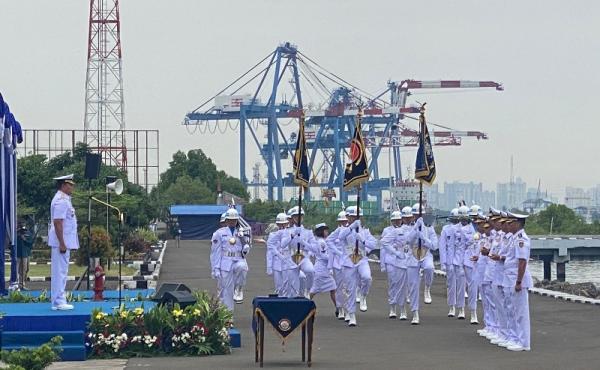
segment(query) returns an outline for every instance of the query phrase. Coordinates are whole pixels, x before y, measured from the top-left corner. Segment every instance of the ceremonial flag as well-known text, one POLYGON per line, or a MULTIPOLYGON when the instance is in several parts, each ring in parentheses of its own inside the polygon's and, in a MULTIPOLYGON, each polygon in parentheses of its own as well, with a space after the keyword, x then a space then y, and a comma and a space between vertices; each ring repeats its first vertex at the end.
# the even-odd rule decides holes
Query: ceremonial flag
POLYGON ((351 162, 346 164, 344 176, 343 188, 346 189, 357 186, 368 180, 370 176, 368 168, 365 144, 362 135, 361 120, 362 122, 362 109, 359 109, 356 122, 355 131, 350 146, 350 158, 351 162))
POLYGON ((416 158, 415 171, 415 177, 416 179, 429 185, 433 184, 436 176, 436 170, 430 137, 425 120, 424 107, 422 107, 419 119, 420 130, 419 139, 419 145, 416 158))
POLYGON ((293 163, 294 177, 294 183, 301 186, 305 188, 308 187, 310 175, 309 176, 308 159, 307 154, 305 133, 304 122, 304 113, 301 114, 299 125, 299 131, 295 151, 293 163))

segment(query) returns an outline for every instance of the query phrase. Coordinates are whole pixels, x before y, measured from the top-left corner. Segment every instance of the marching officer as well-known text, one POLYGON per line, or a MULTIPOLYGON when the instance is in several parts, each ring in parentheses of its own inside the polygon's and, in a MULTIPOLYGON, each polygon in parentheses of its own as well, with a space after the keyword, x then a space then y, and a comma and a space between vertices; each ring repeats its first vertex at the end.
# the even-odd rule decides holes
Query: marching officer
POLYGON ((346 208, 346 217, 348 218, 349 226, 341 231, 338 238, 345 247, 345 253, 342 264, 344 277, 342 287, 345 297, 345 312, 347 315, 348 326, 356 326, 355 305, 357 290, 357 284, 361 288, 360 311, 367 311, 367 303, 366 299, 372 282, 371 271, 368 263, 367 254, 376 248, 377 240, 373 237, 368 229, 362 226, 359 216, 362 216, 362 209, 359 214, 356 206, 351 206, 346 208))
MULTIPOLYGON (((298 274, 296 278, 299 282, 299 290, 291 293, 293 297, 302 295, 309 299, 309 292, 314 280, 314 266, 310 259, 311 254, 317 249, 317 242, 312 232, 304 227, 301 222, 304 215, 304 210, 296 206, 288 211, 290 226, 281 238, 282 245, 287 247, 291 255, 297 254, 299 250, 301 256, 297 263, 292 261, 295 273, 298 274)), ((295 283, 290 286, 295 287, 295 283)))
POLYGON ((383 231, 381 237, 381 257, 382 271, 387 272, 388 280, 388 303, 390 307, 389 318, 393 319, 397 317, 397 306, 401 305, 401 314, 405 315, 404 308, 404 303, 406 299, 407 277, 406 265, 405 238, 401 227, 402 221, 402 215, 400 211, 393 211, 390 217, 391 226, 386 227, 383 231))
POLYGON ((73 305, 67 303, 65 292, 69 265, 70 251, 79 248, 79 242, 77 232, 77 220, 75 212, 71 202, 71 196, 75 187, 74 176, 72 174, 54 178, 57 184, 58 189, 51 203, 50 210, 51 221, 48 234, 48 243, 51 248, 51 301, 53 310, 73 310, 73 305))
POLYGON ((427 304, 431 303, 430 289, 433 282, 433 257, 430 251, 437 249, 437 236, 432 226, 426 226, 421 215, 425 213, 421 210, 421 205, 417 203, 412 208, 413 217, 417 219, 407 237, 407 241, 412 248, 412 253, 408 252, 407 264, 407 268, 411 309, 413 316, 411 324, 416 325, 420 324, 419 312, 420 278, 420 271, 422 268, 425 281, 425 286, 424 297, 427 304))
POLYGON ((234 308, 234 296, 235 284, 239 281, 240 277, 247 265, 245 262, 245 256, 251 248, 239 233, 238 227, 239 214, 233 207, 227 210, 225 218, 227 226, 217 230, 213 236, 210 254, 212 277, 217 280, 218 296, 225 306, 232 312, 234 308))
POLYGON ((335 298, 335 292, 337 288, 331 267, 331 261, 333 257, 331 250, 336 248, 325 241, 329 234, 329 227, 324 223, 320 223, 315 226, 314 232, 317 242, 317 249, 315 252, 315 277, 310 292, 310 299, 313 299, 314 295, 323 292, 329 292, 330 297, 334 306, 337 311, 337 306, 335 298))
POLYGON ((458 208, 454 208, 450 213, 448 220, 448 224, 444 225, 442 229, 438 244, 438 248, 440 257, 440 264, 442 271, 446 271, 447 299, 447 303, 449 307, 448 317, 454 317, 456 314, 455 310, 457 293, 456 292, 456 278, 453 263, 455 248, 455 235, 456 225, 458 222, 458 208))
POLYGON ((340 232, 346 228, 348 224, 348 220, 345 211, 340 211, 337 216, 336 221, 338 226, 327 238, 326 240, 329 246, 329 250, 332 255, 329 266, 333 271, 335 282, 337 287, 335 296, 337 316, 339 320, 344 320, 346 315, 344 311, 345 303, 345 297, 341 288, 343 278, 342 263, 345 249, 345 245, 342 244, 339 238, 340 232))
POLYGON ((458 208, 458 213, 459 223, 456 224, 454 240, 454 254, 453 265, 456 284, 456 307, 458 311, 457 319, 465 319, 465 312, 464 308, 465 304, 466 281, 464 265, 464 258, 467 245, 467 239, 472 231, 469 223, 470 219, 468 214, 470 210, 469 207, 463 205, 458 208))
POLYGON ((475 229, 474 223, 478 220, 481 213, 481 208, 477 205, 472 205, 469 211, 470 222, 463 226, 463 232, 465 243, 465 248, 463 260, 463 264, 465 272, 465 286, 468 297, 468 305, 470 313, 470 324, 478 324, 477 311, 476 313, 478 292, 477 271, 476 266, 479 253, 479 243, 480 235, 475 229))
POLYGON ((279 213, 276 217, 276 224, 278 229, 270 233, 267 240, 267 275, 273 275, 275 289, 275 293, 283 297, 291 297, 291 290, 289 286, 291 280, 288 271, 294 268, 291 263, 291 255, 288 248, 282 248, 281 240, 287 228, 288 220, 286 213, 279 213))

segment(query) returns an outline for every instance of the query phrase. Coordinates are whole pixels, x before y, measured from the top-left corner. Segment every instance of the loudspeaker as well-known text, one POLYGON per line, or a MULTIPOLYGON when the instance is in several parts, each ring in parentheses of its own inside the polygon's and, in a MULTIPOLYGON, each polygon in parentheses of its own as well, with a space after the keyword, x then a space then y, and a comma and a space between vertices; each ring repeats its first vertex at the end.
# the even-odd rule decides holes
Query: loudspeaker
POLYGON ((191 293, 184 291, 171 291, 164 293, 164 294, 159 302, 159 305, 165 305, 169 307, 174 307, 176 303, 182 309, 188 306, 196 304, 196 299, 191 293))
POLYGON ((101 154, 86 153, 85 174, 85 179, 97 179, 99 175, 100 171, 101 159, 101 154))
POLYGON ((161 301, 163 297, 167 292, 171 292, 175 291, 180 292, 186 292, 190 294, 191 294, 191 289, 186 286, 185 284, 177 283, 163 283, 155 293, 152 298, 152 300, 157 301, 161 301))

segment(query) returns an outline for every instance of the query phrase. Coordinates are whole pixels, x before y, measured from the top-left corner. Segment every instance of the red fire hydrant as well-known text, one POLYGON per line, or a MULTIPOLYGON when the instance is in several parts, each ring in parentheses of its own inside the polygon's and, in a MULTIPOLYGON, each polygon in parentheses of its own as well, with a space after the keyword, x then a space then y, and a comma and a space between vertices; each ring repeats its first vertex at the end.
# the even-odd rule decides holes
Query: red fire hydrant
POLYGON ((103 296, 105 276, 104 270, 103 270, 102 266, 98 265, 95 269, 94 278, 94 290, 95 294, 94 297, 94 301, 102 301, 104 300, 103 296))

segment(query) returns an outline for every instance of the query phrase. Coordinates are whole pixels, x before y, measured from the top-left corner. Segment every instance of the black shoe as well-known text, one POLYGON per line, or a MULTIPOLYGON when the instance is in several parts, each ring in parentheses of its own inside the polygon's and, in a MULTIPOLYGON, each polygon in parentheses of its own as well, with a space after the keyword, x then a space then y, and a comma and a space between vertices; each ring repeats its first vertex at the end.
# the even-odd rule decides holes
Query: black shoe
POLYGON ((335 310, 335 317, 337 318, 339 313, 339 309, 337 307, 335 310))

